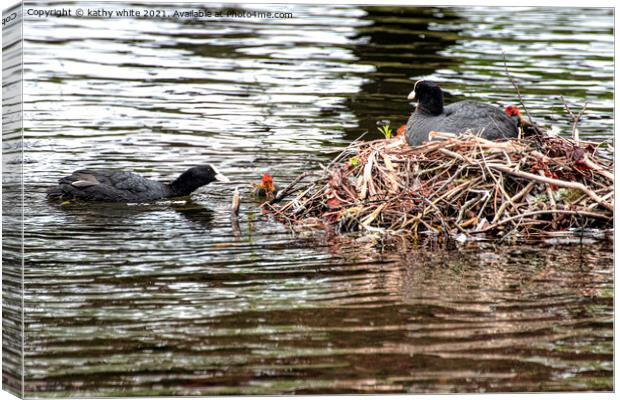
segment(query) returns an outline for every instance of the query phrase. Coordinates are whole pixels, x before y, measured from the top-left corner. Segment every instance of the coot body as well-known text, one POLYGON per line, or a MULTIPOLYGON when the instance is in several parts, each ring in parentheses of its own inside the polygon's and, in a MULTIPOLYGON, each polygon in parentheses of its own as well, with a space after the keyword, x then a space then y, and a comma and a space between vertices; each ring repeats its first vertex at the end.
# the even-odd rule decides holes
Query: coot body
POLYGON ((408 145, 417 146, 428 140, 428 134, 433 131, 456 133, 462 133, 468 131, 478 134, 487 139, 494 140, 506 138, 517 137, 518 133, 517 123, 510 118, 503 110, 491 105, 467 100, 444 106, 442 89, 434 82, 425 80, 417 81, 413 90, 408 97, 409 100, 418 99, 418 105, 407 122, 406 135, 408 145))
POLYGON ((170 184, 147 179, 134 173, 110 170, 77 170, 70 175, 60 179, 58 185, 49 188, 47 193, 48 199, 67 200, 75 199, 89 201, 114 202, 146 202, 166 198, 187 196, 200 187, 215 181, 229 182, 228 178, 221 174, 211 165, 192 167, 186 171, 170 184))

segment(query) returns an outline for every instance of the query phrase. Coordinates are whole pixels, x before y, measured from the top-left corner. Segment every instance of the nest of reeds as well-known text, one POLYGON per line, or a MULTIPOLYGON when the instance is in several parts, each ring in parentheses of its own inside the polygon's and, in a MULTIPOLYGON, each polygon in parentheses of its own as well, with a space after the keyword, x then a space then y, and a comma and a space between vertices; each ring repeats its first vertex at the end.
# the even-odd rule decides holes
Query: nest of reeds
MULTIPOLYGON (((609 229, 613 227, 614 176, 612 158, 604 155, 594 143, 580 142, 561 137, 538 135, 519 140, 493 142, 477 136, 431 132, 432 141, 420 147, 410 147, 403 138, 352 143, 327 167, 301 189, 295 197, 280 205, 270 204, 277 217, 293 225, 330 227, 337 232, 368 231, 399 235, 433 234, 454 237, 458 235, 491 235, 504 237, 510 235, 521 238, 579 228, 609 229)), ((287 190, 292 188, 303 179, 299 177, 287 190)))

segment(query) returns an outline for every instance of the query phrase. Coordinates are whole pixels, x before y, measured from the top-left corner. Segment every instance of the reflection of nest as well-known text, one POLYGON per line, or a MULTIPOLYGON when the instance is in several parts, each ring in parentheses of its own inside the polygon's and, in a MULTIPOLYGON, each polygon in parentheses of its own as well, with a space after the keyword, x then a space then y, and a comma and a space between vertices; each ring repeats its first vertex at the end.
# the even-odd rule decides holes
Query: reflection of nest
POLYGON ((332 227, 338 232, 367 231, 416 236, 420 233, 432 233, 453 236, 460 234, 470 235, 486 233, 504 236, 509 233, 521 238, 573 228, 613 228, 613 162, 601 157, 598 149, 591 144, 558 137, 536 135, 522 140, 494 142, 472 135, 460 135, 432 132, 433 141, 418 147, 409 147, 403 138, 352 144, 313 183, 293 199, 280 206, 272 206, 276 215, 293 224, 315 224, 332 227))

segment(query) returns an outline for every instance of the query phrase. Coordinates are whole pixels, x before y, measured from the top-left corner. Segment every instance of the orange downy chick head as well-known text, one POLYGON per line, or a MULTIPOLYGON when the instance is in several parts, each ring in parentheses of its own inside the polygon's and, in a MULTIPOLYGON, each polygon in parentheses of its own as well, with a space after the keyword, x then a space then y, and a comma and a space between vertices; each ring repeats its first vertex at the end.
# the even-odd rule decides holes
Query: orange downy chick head
POLYGON ((517 106, 511 105, 504 108, 504 112, 509 116, 511 117, 518 116, 516 117, 521 117, 521 115, 520 111, 517 106))
POLYGON ((264 188, 266 192, 274 192, 273 179, 269 174, 265 173, 262 176, 261 184, 262 188, 264 188))

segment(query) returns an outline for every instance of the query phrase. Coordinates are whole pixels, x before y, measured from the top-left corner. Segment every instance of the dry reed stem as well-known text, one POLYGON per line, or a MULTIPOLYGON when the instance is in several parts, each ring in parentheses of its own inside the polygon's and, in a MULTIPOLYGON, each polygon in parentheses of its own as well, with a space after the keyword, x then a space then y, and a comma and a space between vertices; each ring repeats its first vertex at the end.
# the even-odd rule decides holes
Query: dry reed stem
POLYGON ((537 181, 551 185, 580 190, 587 195, 593 200, 604 207, 613 212, 613 205, 607 202, 591 190, 580 183, 576 182, 569 182, 537 175, 517 170, 513 170, 502 165, 493 164, 489 166, 491 167, 510 174, 524 178, 537 181))

